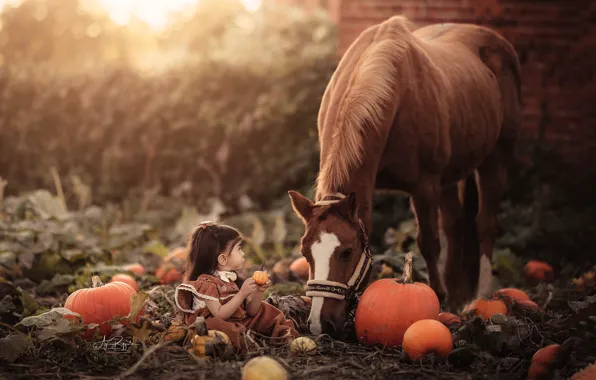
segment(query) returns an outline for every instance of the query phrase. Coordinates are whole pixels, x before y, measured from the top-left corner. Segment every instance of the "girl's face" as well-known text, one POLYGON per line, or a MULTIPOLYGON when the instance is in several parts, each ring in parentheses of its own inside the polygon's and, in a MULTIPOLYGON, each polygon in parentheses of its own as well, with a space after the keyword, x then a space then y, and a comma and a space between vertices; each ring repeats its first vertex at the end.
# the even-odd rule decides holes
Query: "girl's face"
POLYGON ((236 242, 229 253, 223 253, 219 255, 218 262, 221 270, 238 270, 242 268, 245 261, 244 257, 244 253, 242 249, 242 245, 243 241, 241 240, 236 242))

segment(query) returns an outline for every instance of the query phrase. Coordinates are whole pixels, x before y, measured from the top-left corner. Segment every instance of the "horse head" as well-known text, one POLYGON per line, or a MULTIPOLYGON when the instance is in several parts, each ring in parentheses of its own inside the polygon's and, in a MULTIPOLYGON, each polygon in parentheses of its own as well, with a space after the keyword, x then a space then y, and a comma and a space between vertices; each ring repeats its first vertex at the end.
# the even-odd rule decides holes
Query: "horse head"
POLYGON ((312 307, 308 322, 310 332, 316 335, 325 333, 337 339, 344 335, 347 316, 356 294, 365 283, 370 271, 372 260, 364 225, 359 217, 355 193, 344 196, 340 194, 324 198, 316 203, 294 191, 289 192, 294 211, 301 218, 305 225, 305 232, 301 239, 301 252, 310 265, 309 278, 306 295, 312 298, 312 307))

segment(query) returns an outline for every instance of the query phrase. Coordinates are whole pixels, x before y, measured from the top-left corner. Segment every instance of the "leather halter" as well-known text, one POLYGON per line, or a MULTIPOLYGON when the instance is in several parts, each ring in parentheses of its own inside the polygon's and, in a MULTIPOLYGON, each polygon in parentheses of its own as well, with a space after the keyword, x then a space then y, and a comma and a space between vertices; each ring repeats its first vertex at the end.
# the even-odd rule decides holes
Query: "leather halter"
MULTIPOLYGON (((318 297, 331 298, 341 300, 350 300, 354 298, 366 275, 370 269, 373 262, 366 232, 362 221, 359 217, 358 221, 363 240, 363 250, 359 261, 352 275, 346 284, 327 280, 311 280, 307 281, 306 296, 313 297, 318 297)), ((317 205, 328 205, 338 202, 346 196, 342 194, 337 193, 327 197, 320 201, 315 203, 317 205), (327 199, 332 197, 337 199, 327 199)))

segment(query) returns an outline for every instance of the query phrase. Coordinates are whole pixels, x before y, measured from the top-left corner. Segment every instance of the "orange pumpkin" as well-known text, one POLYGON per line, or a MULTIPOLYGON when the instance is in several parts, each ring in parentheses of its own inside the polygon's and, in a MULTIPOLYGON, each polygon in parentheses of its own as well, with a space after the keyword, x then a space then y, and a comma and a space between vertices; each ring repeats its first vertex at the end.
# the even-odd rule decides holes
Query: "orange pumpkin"
POLYGON ((575 373, 570 379, 571 380, 589 380, 596 379, 596 364, 593 364, 586 367, 580 371, 575 373))
POLYGON ((438 297, 432 289, 424 283, 412 282, 412 255, 410 251, 406 257, 404 268, 404 274, 402 279, 382 279, 374 281, 363 293, 358 303, 355 315, 355 327, 357 336, 361 343, 368 345, 384 345, 388 347, 401 345, 405 331, 415 322, 424 319, 438 319, 440 308, 438 297))
POLYGON ((540 306, 534 302, 530 300, 531 301, 522 301, 518 303, 518 304, 524 308, 531 309, 531 310, 540 311, 540 306))
POLYGON ((504 296, 509 297, 514 300, 518 302, 526 301, 530 301, 531 300, 529 296, 523 291, 519 289, 513 288, 504 288, 496 291, 495 294, 504 296))
POLYGON ((545 281, 549 282, 553 280, 553 270, 551 266, 545 262, 537 260, 530 260, 524 267, 524 272, 527 277, 535 281, 539 281, 540 282, 545 281))
POLYGON ((501 300, 489 300, 480 298, 473 301, 464 308, 463 312, 468 313, 474 311, 482 318, 486 320, 490 319, 493 315, 499 313, 504 315, 508 315, 508 309, 505 303, 501 300))
POLYGON ((456 323, 460 323, 461 321, 460 317, 454 314, 447 312, 443 312, 438 315, 438 320, 442 323, 447 326, 449 326, 456 323))
POLYGON ((161 265, 157 269, 155 273, 156 276, 162 284, 170 284, 181 281, 184 277, 182 272, 188 255, 188 250, 184 247, 178 247, 168 254, 161 265))
POLYGON ((309 278, 310 265, 309 264, 305 257, 300 257, 292 262, 290 266, 290 271, 297 277, 304 280, 308 280, 309 278))
POLYGON ((270 280, 266 271, 255 271, 253 275, 253 279, 255 280, 256 284, 261 285, 268 284, 266 283, 270 280))
POLYGON ((536 379, 544 376, 548 374, 551 364, 555 360, 561 349, 561 346, 558 344, 552 344, 538 350, 533 356, 532 358, 530 367, 528 371, 528 379, 536 379))
POLYGON ((144 268, 141 264, 137 263, 131 263, 133 264, 124 265, 122 268, 135 274, 136 275, 140 276, 144 274, 145 273, 145 269, 144 268))
MULTIPOLYGON (((65 303, 64 307, 81 315, 84 324, 88 324, 95 323, 99 324, 99 333, 102 335, 110 335, 112 331, 112 325, 106 322, 117 316, 126 317, 130 313, 132 296, 137 293, 130 285, 122 282, 114 282, 103 285, 98 276, 92 276, 92 288, 88 288, 80 289, 70 294, 65 303)), ((126 324, 128 321, 121 321, 120 324, 126 324)), ((85 337, 89 338, 90 334, 85 334, 85 337)), ((140 312, 137 317, 137 321, 140 317, 140 312)))
POLYGON ((131 276, 127 274, 121 273, 117 274, 115 274, 111 279, 110 283, 117 281, 123 282, 131 286, 134 290, 138 292, 139 288, 137 283, 135 279, 131 276))
POLYGON ((427 319, 414 322, 406 331, 403 338, 403 349, 411 360, 418 360, 428 353, 434 352, 442 357, 446 357, 453 348, 453 341, 452 336, 448 328, 442 323, 433 319, 427 319))

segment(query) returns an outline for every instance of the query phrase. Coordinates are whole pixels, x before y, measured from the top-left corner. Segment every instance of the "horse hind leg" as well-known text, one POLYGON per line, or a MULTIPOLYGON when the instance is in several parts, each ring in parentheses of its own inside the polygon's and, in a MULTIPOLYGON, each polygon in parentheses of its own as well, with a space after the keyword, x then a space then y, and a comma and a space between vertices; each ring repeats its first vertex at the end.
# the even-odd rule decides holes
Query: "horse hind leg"
POLYGON ((445 292, 438 268, 438 261, 441 249, 439 235, 438 215, 440 198, 440 185, 438 180, 427 181, 418 186, 411 194, 411 200, 418 227, 418 234, 416 240, 420 251, 427 264, 430 285, 437 295, 441 303, 445 298, 445 292))
POLYGON ((491 292, 492 278, 492 256, 494 244, 499 229, 497 217, 501 201, 507 186, 507 168, 505 162, 506 158, 498 148, 478 167, 477 171, 478 177, 477 181, 480 201, 478 215, 476 219, 478 231, 480 262, 480 266, 478 284, 478 296, 486 296, 491 292))

